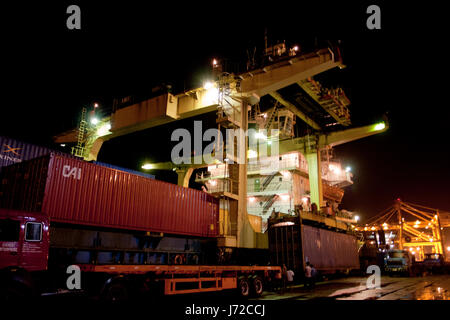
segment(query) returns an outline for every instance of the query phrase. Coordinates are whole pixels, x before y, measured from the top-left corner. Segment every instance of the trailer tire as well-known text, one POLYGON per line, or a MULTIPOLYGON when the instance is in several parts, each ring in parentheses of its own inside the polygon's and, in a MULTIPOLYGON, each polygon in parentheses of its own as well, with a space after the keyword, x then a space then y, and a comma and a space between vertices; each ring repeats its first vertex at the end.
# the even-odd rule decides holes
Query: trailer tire
POLYGON ((251 293, 252 297, 260 297, 262 294, 264 290, 264 283, 261 277, 257 276, 252 279, 251 293))
POLYGON ((31 298, 32 296, 32 290, 21 283, 17 282, 11 282, 4 287, 5 288, 0 288, 0 300, 8 302, 9 301, 13 302, 31 298))
POLYGON ((107 284, 103 291, 102 296, 103 300, 110 302, 117 302, 124 301, 128 300, 129 296, 129 294, 128 289, 123 281, 112 281, 111 283, 107 284))
POLYGON ((240 298, 248 298, 251 294, 251 286, 249 281, 247 277, 242 277, 238 279, 237 288, 237 292, 240 298))
POLYGON ((4 269, 0 270, 0 301, 12 301, 30 298, 34 297, 38 293, 35 289, 34 283, 30 273, 23 269, 15 267, 11 267, 4 269))

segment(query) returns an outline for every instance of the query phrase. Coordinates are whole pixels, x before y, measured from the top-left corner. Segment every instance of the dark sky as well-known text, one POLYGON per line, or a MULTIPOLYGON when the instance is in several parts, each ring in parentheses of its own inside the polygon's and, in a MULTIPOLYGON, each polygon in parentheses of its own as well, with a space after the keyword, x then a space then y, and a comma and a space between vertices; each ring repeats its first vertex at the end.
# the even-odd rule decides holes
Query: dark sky
MULTIPOLYGON (((338 147, 335 153, 353 168, 355 184, 345 194, 343 207, 360 212, 363 217, 372 215, 387 207, 398 197, 414 203, 450 210, 449 107, 447 99, 448 53, 444 31, 444 9, 436 5, 420 6, 402 3, 395 7, 385 1, 320 2, 315 7, 278 1, 272 4, 260 1, 218 3, 214 2, 155 5, 129 1, 114 2, 98 1, 55 1, 55 3, 17 2, 2 7, 2 70, 2 96, 0 118, 0 134, 49 146, 53 134, 75 127, 81 107, 98 100, 104 108, 110 107, 113 96, 145 93, 158 83, 171 81, 177 90, 199 86, 207 75, 211 58, 216 57, 245 61, 247 48, 262 47, 265 27, 269 30, 270 40, 295 40, 308 45, 316 40, 341 40, 346 69, 341 70, 335 81, 345 89, 352 102, 351 110, 355 124, 362 124, 376 121, 387 111, 392 125, 388 132, 338 147), (80 4, 82 15, 82 30, 69 32, 66 27, 66 7, 71 4, 80 4), (382 8, 382 30, 366 29, 366 7, 374 3, 382 8)), ((110 153, 99 160, 118 162, 110 153)), ((137 162, 130 158, 128 163, 137 162)))

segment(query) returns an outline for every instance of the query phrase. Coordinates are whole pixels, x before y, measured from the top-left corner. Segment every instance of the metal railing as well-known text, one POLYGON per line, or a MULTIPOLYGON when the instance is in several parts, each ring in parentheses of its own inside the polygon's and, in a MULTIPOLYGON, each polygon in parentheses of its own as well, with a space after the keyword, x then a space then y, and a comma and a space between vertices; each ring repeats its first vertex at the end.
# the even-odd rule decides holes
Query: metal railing
POLYGON ((236 181, 229 179, 220 179, 222 180, 217 180, 216 179, 215 184, 208 183, 207 186, 208 190, 206 190, 210 193, 219 193, 228 192, 234 194, 238 194, 239 188, 238 189, 239 184, 238 181, 236 181))
POLYGON ((273 181, 264 188, 261 187, 263 186, 256 186, 253 184, 247 186, 247 193, 253 193, 264 192, 264 193, 280 191, 290 191, 292 187, 292 181, 273 181))

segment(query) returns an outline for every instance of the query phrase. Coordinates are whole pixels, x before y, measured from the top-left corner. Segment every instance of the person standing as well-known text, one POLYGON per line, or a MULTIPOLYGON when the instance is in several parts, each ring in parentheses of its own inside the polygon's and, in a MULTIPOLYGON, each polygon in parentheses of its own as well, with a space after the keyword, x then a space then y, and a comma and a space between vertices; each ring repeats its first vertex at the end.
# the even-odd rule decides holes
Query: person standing
POLYGON ((310 261, 306 262, 305 273, 305 287, 309 288, 307 289, 311 288, 311 281, 312 273, 312 269, 309 262, 310 261))
POLYGON ((294 275, 295 275, 293 271, 290 268, 288 271, 287 269, 286 275, 289 289, 291 290, 289 291, 292 291, 292 287, 294 279, 294 275))
POLYGON ((284 293, 286 288, 287 280, 287 268, 285 264, 283 264, 282 267, 282 292, 280 293, 284 293))
POLYGON ((314 265, 311 264, 310 266, 311 268, 311 287, 314 288, 315 286, 316 279, 317 275, 317 271, 314 266, 314 265))

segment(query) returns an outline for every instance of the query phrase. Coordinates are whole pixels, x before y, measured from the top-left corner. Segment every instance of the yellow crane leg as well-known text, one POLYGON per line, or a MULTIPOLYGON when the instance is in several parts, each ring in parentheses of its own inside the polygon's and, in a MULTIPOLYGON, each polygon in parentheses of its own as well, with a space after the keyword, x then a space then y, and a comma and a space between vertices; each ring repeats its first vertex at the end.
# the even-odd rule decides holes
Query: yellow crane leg
POLYGON ((321 171, 320 152, 316 151, 317 152, 311 152, 306 154, 306 159, 308 164, 308 168, 310 188, 310 196, 311 204, 315 202, 319 210, 323 203, 323 195, 322 184, 321 171))

